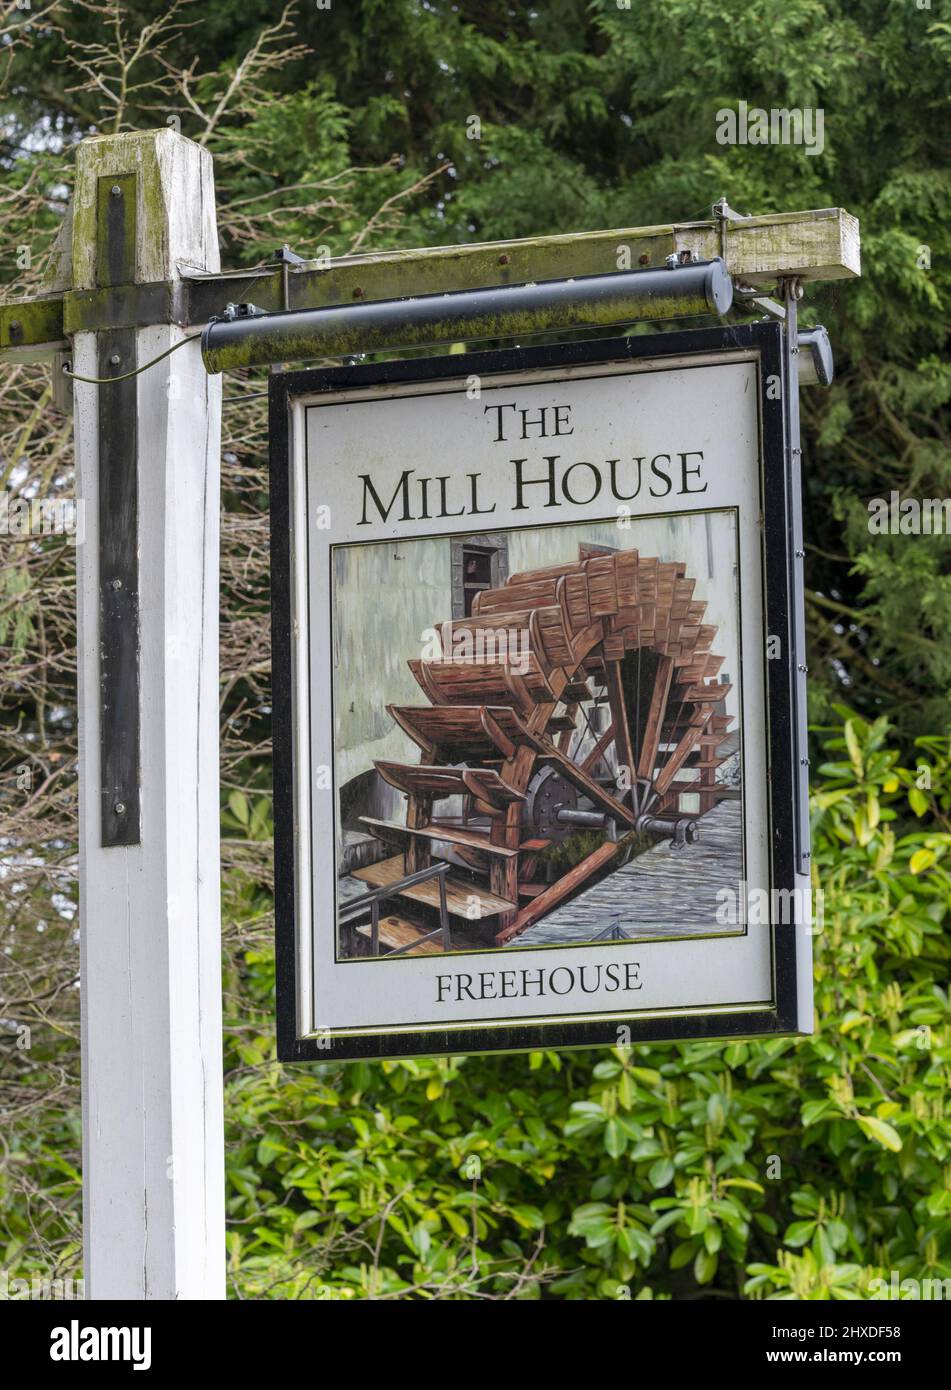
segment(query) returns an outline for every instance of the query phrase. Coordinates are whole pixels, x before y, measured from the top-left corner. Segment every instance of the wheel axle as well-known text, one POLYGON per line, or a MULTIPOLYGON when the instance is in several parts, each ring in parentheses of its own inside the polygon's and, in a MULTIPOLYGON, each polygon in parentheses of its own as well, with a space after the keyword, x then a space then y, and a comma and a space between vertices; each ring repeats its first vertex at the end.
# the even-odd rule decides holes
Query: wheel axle
MULTIPOLYGON (((671 820, 645 814, 638 817, 634 825, 635 830, 670 838, 674 850, 700 841, 700 829, 696 822, 687 816, 671 820)), ((559 805, 555 811, 555 819, 560 824, 582 829, 606 830, 609 841, 617 840, 617 826, 615 818, 604 812, 581 810, 559 805)))
POLYGON ((700 838, 700 828, 694 820, 683 816, 673 821, 645 814, 639 817, 635 823, 635 830, 671 838, 671 849, 679 850, 690 844, 698 842, 700 838))

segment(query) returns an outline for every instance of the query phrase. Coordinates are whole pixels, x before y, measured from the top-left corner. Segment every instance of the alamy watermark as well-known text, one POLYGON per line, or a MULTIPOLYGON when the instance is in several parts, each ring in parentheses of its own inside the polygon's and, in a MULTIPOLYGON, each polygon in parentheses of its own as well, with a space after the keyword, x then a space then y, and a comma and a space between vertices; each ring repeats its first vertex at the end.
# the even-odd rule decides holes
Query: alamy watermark
POLYGON ((32 1275, 28 1277, 11 1276, 4 1270, 0 1270, 0 1301, 70 1301, 83 1300, 85 1296, 84 1279, 67 1276, 55 1278, 41 1275, 32 1275))
POLYGON ((30 499, 13 496, 3 489, 0 493, 0 535, 21 539, 61 535, 72 545, 82 544, 85 532, 85 502, 81 499, 56 498, 30 499))
POLYGON ((116 1326, 102 1327, 81 1325, 78 1319, 72 1319, 68 1326, 54 1327, 50 1334, 50 1359, 54 1361, 87 1362, 129 1362, 134 1371, 147 1370, 151 1368, 151 1327, 131 1326, 116 1326))
POLYGON ((744 880, 739 882, 736 889, 725 887, 719 889, 716 895, 717 907, 715 919, 718 924, 734 926, 783 925, 804 925, 811 935, 820 935, 824 925, 824 890, 797 887, 792 889, 769 889, 752 887, 744 880))
POLYGON ((871 534, 911 535, 932 534, 936 535, 951 534, 951 499, 902 497, 897 490, 891 490, 888 500, 875 497, 868 502, 868 529, 871 534))
POLYGON ((432 628, 424 630, 421 636, 422 658, 423 662, 446 662, 465 665, 504 664, 515 674, 524 676, 528 672, 530 655, 529 630, 525 628, 502 628, 475 626, 454 626, 450 623, 442 624, 442 631, 432 628))
POLYGON ((807 155, 817 156, 822 154, 824 147, 824 110, 820 108, 751 108, 745 100, 740 100, 738 110, 723 107, 716 112, 717 127, 716 138, 719 144, 740 145, 803 145, 807 155))
POLYGON ((869 1281, 868 1290, 869 1300, 908 1301, 951 1301, 951 1279, 924 1278, 920 1280, 913 1277, 902 1278, 898 1270, 891 1270, 888 1279, 876 1278, 869 1281))

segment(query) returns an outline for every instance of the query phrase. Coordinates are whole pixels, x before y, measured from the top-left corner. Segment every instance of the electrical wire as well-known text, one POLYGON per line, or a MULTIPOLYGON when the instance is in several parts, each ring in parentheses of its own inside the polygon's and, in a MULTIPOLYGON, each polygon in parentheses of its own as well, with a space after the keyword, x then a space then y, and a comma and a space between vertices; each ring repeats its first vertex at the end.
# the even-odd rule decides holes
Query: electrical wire
POLYGON ((63 366, 63 374, 74 380, 91 384, 111 384, 132 378, 142 373, 190 342, 201 337, 201 332, 188 335, 154 358, 129 372, 108 378, 91 377, 78 374, 74 372, 67 366, 63 366))

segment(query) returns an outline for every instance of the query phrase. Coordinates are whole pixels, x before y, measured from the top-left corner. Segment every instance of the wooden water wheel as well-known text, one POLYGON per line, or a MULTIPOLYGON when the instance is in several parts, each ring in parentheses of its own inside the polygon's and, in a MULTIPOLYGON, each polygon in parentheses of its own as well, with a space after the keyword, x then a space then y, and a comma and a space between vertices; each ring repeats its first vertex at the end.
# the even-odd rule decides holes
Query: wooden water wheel
MULTIPOLYGON (((374 835, 400 845, 401 853, 357 872, 373 886, 383 886, 430 865, 434 853, 464 866, 463 874, 447 881, 450 914, 467 922, 491 920, 496 945, 504 945, 611 865, 625 834, 636 829, 671 837, 679 847, 695 838, 695 817, 677 813, 681 792, 699 793, 701 815, 726 791, 715 780, 729 719, 721 705, 731 686, 717 679, 723 658, 710 652, 717 628, 704 623, 706 604, 694 598, 695 582, 680 563, 582 545, 576 561, 516 575, 476 596, 471 615, 442 623, 440 658, 408 661, 428 704, 387 706, 389 713, 419 749, 418 763, 375 762, 380 777, 406 795, 406 824, 361 818, 374 835), (537 880, 543 852, 581 830, 594 831, 596 843, 552 883, 537 880), (457 798, 460 814, 438 814, 446 798, 457 798), (677 779, 687 767, 699 770, 694 781, 677 779)), ((423 889, 413 888, 406 897, 428 902, 423 889)))

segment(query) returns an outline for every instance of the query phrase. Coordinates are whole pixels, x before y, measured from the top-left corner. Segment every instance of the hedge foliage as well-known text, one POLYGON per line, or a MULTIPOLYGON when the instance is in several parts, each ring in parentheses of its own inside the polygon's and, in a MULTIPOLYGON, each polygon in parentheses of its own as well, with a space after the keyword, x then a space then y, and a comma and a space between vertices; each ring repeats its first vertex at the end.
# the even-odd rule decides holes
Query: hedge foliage
POLYGON ((914 767, 901 767, 884 718, 871 725, 843 709, 844 723, 827 733, 813 806, 814 851, 824 895, 815 912, 817 1030, 813 1038, 520 1055, 293 1067, 268 1064, 273 957, 269 947, 250 951, 233 966, 259 1007, 259 1029, 232 1046, 229 1098, 229 1260, 234 1286, 245 1297, 669 1298, 673 1297, 870 1298, 878 1278, 951 1279, 951 1137, 944 1110, 951 1050, 947 1014, 948 916, 951 857, 951 745, 947 739, 921 739, 914 767))

